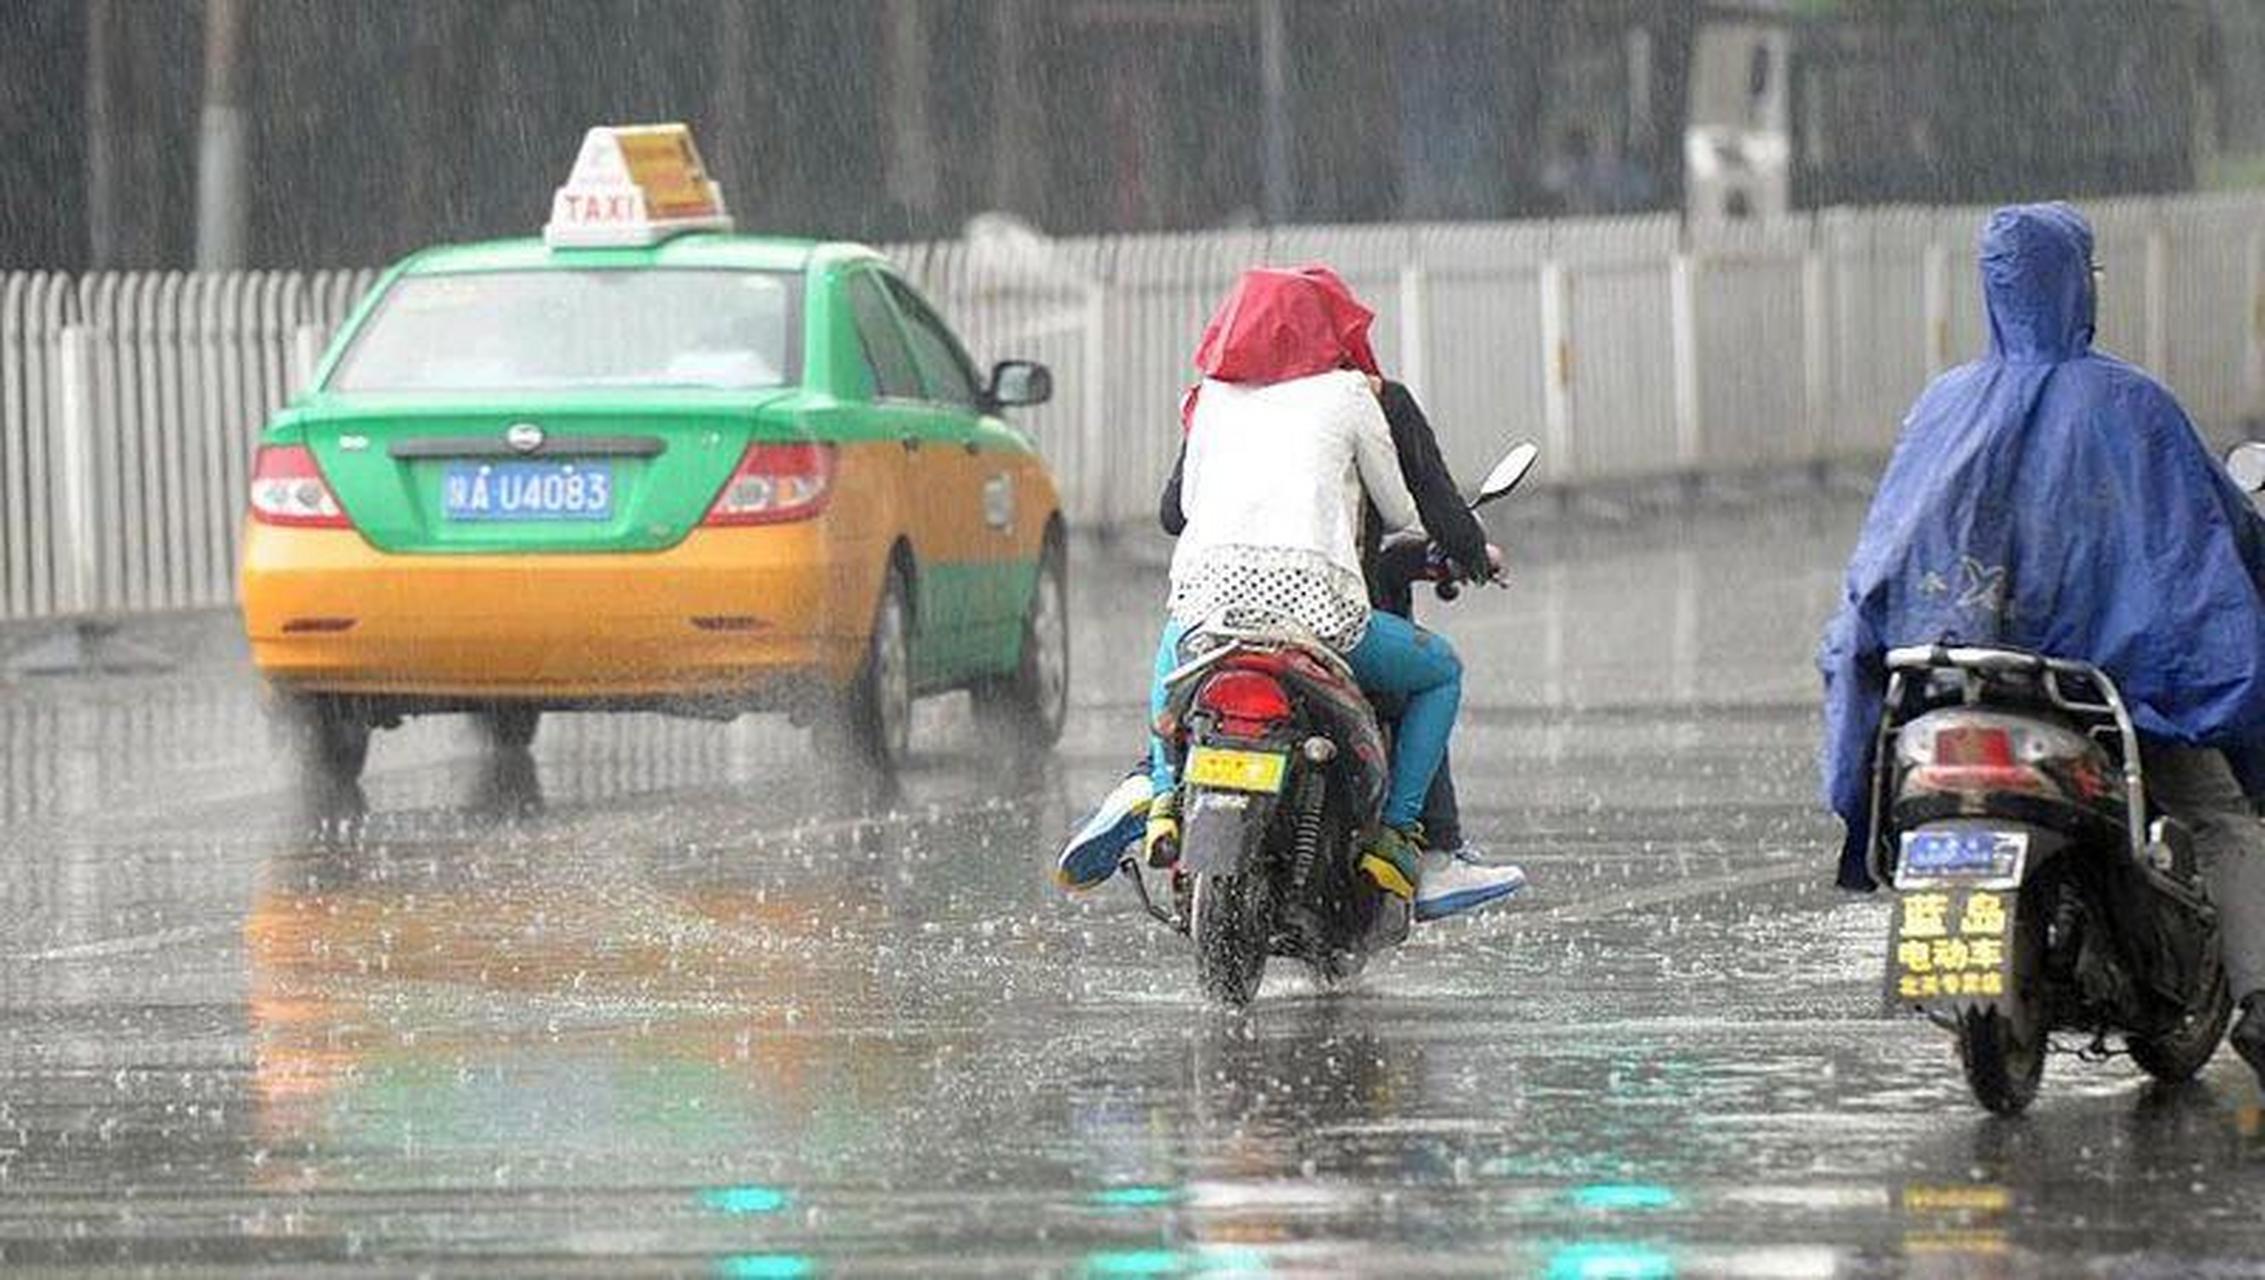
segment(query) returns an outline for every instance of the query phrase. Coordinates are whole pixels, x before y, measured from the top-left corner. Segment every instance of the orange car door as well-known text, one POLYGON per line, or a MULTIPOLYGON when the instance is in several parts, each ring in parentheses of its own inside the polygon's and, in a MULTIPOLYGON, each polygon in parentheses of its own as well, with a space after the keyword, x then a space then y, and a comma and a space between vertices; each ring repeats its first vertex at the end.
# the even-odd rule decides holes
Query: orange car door
POLYGON ((873 411, 896 440, 903 472, 899 489, 901 530, 912 547, 916 568, 913 595, 915 622, 914 664, 916 681, 929 682, 955 661, 964 621, 964 607, 951 589, 950 568, 956 533, 948 494, 940 491, 956 461, 957 443, 931 404, 883 276, 873 270, 859 270, 843 283, 874 388, 873 411))
POLYGON ((956 339, 924 299, 898 278, 885 276, 932 413, 935 437, 944 447, 922 461, 923 479, 940 540, 939 577, 948 580, 959 633, 945 675, 954 680, 999 670, 1002 654, 1012 650, 1013 638, 1000 635, 1006 620, 1002 586, 1019 560, 1014 548, 1012 478, 998 453, 982 448, 982 394, 972 366, 956 339))

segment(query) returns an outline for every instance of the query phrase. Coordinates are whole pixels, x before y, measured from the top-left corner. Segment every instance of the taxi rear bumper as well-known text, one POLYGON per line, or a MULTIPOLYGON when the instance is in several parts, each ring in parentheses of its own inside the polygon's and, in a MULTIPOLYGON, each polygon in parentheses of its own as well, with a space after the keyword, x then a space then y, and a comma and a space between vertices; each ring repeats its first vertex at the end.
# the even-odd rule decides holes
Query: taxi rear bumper
POLYGON ((862 660, 884 557, 882 549, 842 545, 814 524, 698 530, 665 551, 609 554, 397 554, 377 550, 352 530, 286 528, 254 523, 247 528, 240 586, 253 664, 278 691, 367 695, 400 710, 442 710, 495 701, 531 701, 553 706, 665 706, 683 701, 724 711, 771 705, 850 682, 862 660))

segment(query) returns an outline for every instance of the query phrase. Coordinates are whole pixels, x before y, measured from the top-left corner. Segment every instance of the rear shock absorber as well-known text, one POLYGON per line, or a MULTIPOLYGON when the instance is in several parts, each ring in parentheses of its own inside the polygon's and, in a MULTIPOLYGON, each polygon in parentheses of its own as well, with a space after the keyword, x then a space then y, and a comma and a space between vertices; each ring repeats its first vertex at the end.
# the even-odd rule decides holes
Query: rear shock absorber
MULTIPOLYGON (((2046 934, 2044 964, 2051 982, 2065 988, 2078 980, 2085 942, 2086 918, 2082 897, 2076 886, 2065 878, 2056 878, 2043 886, 2049 894, 2051 916, 2046 934)), ((2041 902, 2037 909, 2048 909, 2041 902)))
POLYGON ((1308 739, 1302 751, 1310 765, 1301 771, 1293 796, 1292 891, 1301 895, 1306 888, 1318 854, 1323 832, 1327 762, 1334 754, 1334 744, 1323 738, 1308 739))

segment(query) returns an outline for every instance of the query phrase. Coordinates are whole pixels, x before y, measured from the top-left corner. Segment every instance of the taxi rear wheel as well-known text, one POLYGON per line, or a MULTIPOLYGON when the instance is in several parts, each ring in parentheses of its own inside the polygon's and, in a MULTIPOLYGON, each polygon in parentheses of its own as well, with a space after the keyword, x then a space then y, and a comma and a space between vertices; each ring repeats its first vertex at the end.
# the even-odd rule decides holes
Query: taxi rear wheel
POLYGON ((480 711, 475 717, 484 738, 494 746, 523 750, 530 747, 539 727, 542 713, 539 708, 516 706, 497 706, 480 711))
POLYGON ((973 704, 989 735, 1017 747, 1043 750, 1052 747, 1060 737, 1066 719, 1069 672, 1069 631, 1066 556, 1059 536, 1049 536, 1024 623, 1020 662, 1012 676, 976 687, 973 704))
POLYGON ((279 718, 301 770, 313 781, 329 784, 356 783, 365 768, 373 725, 346 700, 333 695, 298 695, 287 698, 279 708, 279 718))
POLYGON ((892 564, 886 574, 865 658, 854 683, 833 710, 818 726, 826 747, 852 764, 892 777, 908 755, 912 702, 910 605, 902 567, 892 564))

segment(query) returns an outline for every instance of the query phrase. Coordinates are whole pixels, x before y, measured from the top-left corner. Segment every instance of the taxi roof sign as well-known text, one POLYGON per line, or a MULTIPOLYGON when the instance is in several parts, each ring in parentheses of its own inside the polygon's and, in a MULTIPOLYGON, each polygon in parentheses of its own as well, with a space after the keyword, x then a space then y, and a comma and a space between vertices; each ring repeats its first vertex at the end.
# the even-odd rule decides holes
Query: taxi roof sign
POLYGON ((586 135, 567 183, 555 191, 551 216, 544 230, 544 241, 551 248, 645 246, 682 231, 732 229, 718 185, 709 178, 686 124, 664 124, 593 127, 586 135))

